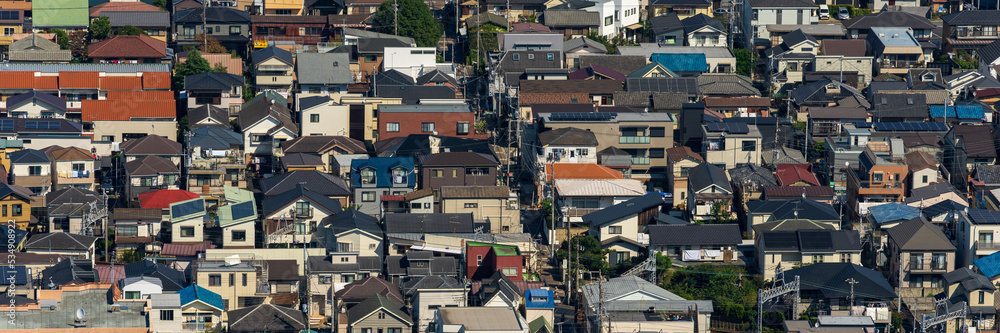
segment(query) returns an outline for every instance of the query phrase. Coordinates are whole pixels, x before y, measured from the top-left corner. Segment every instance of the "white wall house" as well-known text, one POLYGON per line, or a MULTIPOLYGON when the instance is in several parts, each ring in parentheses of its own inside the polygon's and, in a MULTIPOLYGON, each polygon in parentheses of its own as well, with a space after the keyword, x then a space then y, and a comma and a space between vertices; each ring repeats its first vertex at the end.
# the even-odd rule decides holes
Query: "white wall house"
POLYGON ((443 307, 465 307, 467 303, 467 291, 463 288, 452 288, 450 289, 424 289, 418 290, 411 300, 413 311, 413 320, 418 326, 418 332, 427 332, 427 328, 435 319, 436 309, 443 307))
POLYGON ((349 107, 338 103, 326 96, 314 96, 299 99, 298 108, 299 106, 301 114, 300 131, 300 136, 345 136, 349 134, 350 118, 349 107))
POLYGON ((153 277, 140 276, 138 277, 132 277, 121 280, 122 296, 125 299, 133 300, 144 299, 149 299, 151 295, 163 293, 162 282, 159 278, 153 277))
POLYGON ((750 0, 744 8, 744 40, 749 44, 755 40, 770 40, 771 36, 766 26, 772 24, 785 24, 808 25, 818 24, 818 8, 813 1, 799 0, 783 0, 779 1, 763 0, 750 0))
POLYGON ((433 47, 386 47, 384 50, 383 67, 383 71, 396 70, 415 78, 423 74, 423 68, 436 68, 436 49, 433 47))
POLYGON ((639 14, 641 5, 639 0, 597 0, 592 7, 582 8, 583 10, 593 12, 598 12, 600 16, 600 20, 598 28, 598 33, 602 36, 609 38, 618 35, 631 39, 635 37, 627 32, 625 28, 639 23, 639 14))

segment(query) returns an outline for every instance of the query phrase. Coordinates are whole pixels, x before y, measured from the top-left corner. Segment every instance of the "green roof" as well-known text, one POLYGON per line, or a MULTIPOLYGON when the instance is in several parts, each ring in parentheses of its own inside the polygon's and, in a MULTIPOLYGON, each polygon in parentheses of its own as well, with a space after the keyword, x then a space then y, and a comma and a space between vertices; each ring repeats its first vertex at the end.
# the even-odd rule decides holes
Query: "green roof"
POLYGON ((274 100, 277 104, 287 105, 287 99, 276 92, 271 90, 266 90, 260 93, 259 93, 253 98, 249 101, 246 102, 241 105, 241 109, 246 107, 246 106, 251 104, 257 100, 265 97, 269 99, 274 100))
POLYGON ((233 224, 256 220, 257 216, 257 208, 254 200, 250 200, 236 203, 230 203, 218 208, 218 217, 219 225, 224 227, 233 224))
POLYGON ((518 248, 515 246, 476 242, 467 242, 467 246, 491 246, 494 250, 498 256, 515 256, 520 255, 518 248))
POLYGON ((224 196, 227 202, 232 203, 236 203, 254 200, 253 192, 243 189, 235 187, 228 186, 224 186, 224 196))
POLYGON ((0 148, 23 148, 23 142, 24 141, 20 140, 0 139, 0 148))
POLYGON ((89 0, 37 0, 32 3, 33 27, 89 27, 89 0))
POLYGON ((547 322, 547 321, 543 315, 534 320, 529 323, 529 333, 536 333, 540 331, 543 327, 547 329, 546 333, 547 332, 553 332, 551 324, 547 322))

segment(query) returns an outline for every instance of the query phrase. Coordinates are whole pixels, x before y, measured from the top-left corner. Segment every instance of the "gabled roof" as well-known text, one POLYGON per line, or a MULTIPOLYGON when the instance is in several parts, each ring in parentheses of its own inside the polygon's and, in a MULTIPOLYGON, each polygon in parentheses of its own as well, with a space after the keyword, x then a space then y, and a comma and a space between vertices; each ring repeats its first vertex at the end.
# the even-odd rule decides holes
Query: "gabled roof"
POLYGON ((453 198, 478 198, 501 199, 505 199, 510 198, 511 194, 510 188, 506 186, 440 186, 440 195, 442 199, 453 198))
POLYGON ((180 190, 163 189, 142 193, 138 195, 141 208, 151 208, 168 209, 170 204, 177 202, 198 198, 200 195, 184 190, 180 190))
POLYGON ((413 157, 370 157, 366 159, 355 159, 351 161, 351 178, 352 184, 355 188, 359 188, 362 184, 361 171, 365 169, 374 169, 375 185, 383 188, 392 187, 395 181, 393 178, 393 169, 401 168, 406 172, 402 180, 406 182, 407 187, 415 186, 417 177, 410 174, 414 169, 413 157))
POLYGON ((25 246, 26 251, 48 249, 57 250, 86 251, 96 243, 97 237, 61 232, 52 232, 50 233, 36 234, 30 237, 25 246))
POLYGON ((545 165, 546 179, 575 179, 624 179, 624 175, 620 172, 603 165, 588 163, 551 163, 545 165))
POLYGON ((423 155, 418 158, 418 163, 421 167, 434 166, 498 166, 499 162, 492 156, 485 154, 473 152, 444 152, 430 155, 423 155))
POLYGON ((752 229, 758 233, 778 231, 787 231, 810 230, 820 229, 827 230, 836 230, 836 225, 828 220, 826 222, 804 219, 785 219, 753 225, 752 229))
POLYGON ((920 217, 903 222, 891 228, 887 232, 890 240, 900 249, 904 251, 915 250, 932 250, 955 251, 956 248, 944 234, 941 228, 928 222, 920 217))
POLYGON ((881 273, 868 268, 850 263, 815 263, 785 271, 783 283, 791 283, 797 275, 803 285, 802 291, 818 292, 826 299, 843 299, 850 296, 850 290, 854 290, 856 294, 869 298, 883 300, 897 297, 893 288, 881 273), (852 279, 858 282, 852 285, 847 281, 852 279))
POLYGON ((200 286, 195 283, 177 292, 180 296, 182 307, 187 306, 194 302, 199 302, 221 311, 225 311, 224 304, 222 298, 219 294, 213 292, 200 286))
POLYGON ((735 73, 703 73, 697 77, 698 91, 704 95, 735 95, 756 96, 760 96, 760 91, 753 85, 753 81, 749 78, 735 73))
POLYGON ((992 137, 990 126, 974 125, 967 125, 962 124, 951 127, 956 136, 960 136, 965 143, 964 148, 969 158, 996 158, 997 154, 995 146, 995 142, 992 137))
POLYGON ((346 285, 335 293, 337 298, 345 302, 352 303, 358 303, 370 298, 375 295, 387 296, 400 302, 403 300, 401 293, 396 285, 379 277, 372 276, 365 279, 357 280, 346 285))
POLYGON ((284 155, 281 159, 282 164, 287 168, 299 166, 323 166, 324 163, 319 155, 306 153, 289 153, 284 155))
POLYGON ((542 147, 549 146, 597 146, 598 142, 596 136, 592 131, 571 127, 564 127, 542 132, 538 134, 538 142, 542 147))
POLYGON ((707 15, 700 13, 684 19, 680 21, 686 33, 690 33, 705 27, 710 27, 719 31, 723 34, 726 34, 726 29, 721 22, 707 15))
POLYGON ((781 186, 789 186, 797 182, 804 182, 816 186, 821 186, 818 179, 810 170, 810 165, 783 164, 777 166, 776 176, 781 186))
POLYGON ((163 136, 155 135, 148 135, 138 139, 132 139, 119 144, 124 155, 182 155, 183 153, 180 143, 169 139, 163 136))
POLYGON ((983 275, 975 272, 967 267, 963 267, 947 273, 942 276, 947 284, 949 286, 957 283, 962 285, 966 292, 971 292, 977 290, 993 291, 997 288, 991 283, 990 279, 983 275))
POLYGON ((121 35, 102 41, 90 44, 87 49, 89 58, 151 58, 160 59, 166 57, 166 43, 162 41, 149 36, 148 35, 121 35))
POLYGON ((707 163, 702 163, 689 170, 689 175, 688 180, 694 190, 701 190, 713 185, 718 186, 720 189, 732 194, 732 189, 726 173, 720 167, 707 163))
POLYGON ((9 60, 15 61, 52 62, 69 62, 72 58, 71 50, 61 50, 58 44, 50 40, 33 33, 32 35, 18 40, 9 45, 9 60))
POLYGON ((790 231, 760 231, 758 251, 779 252, 824 253, 840 251, 861 251, 860 238, 857 231, 851 230, 805 229, 790 231))
POLYGON ((348 324, 353 325, 357 324, 361 320, 366 318, 375 312, 381 310, 387 312, 401 322, 407 325, 412 325, 410 315, 406 313, 405 307, 398 299, 378 294, 376 294, 361 302, 350 309, 347 314, 348 320, 348 324))
POLYGON ((584 68, 592 65, 596 65, 610 69, 620 73, 631 73, 645 66, 648 62, 646 57, 642 56, 616 55, 580 55, 578 59, 578 68, 584 68))
POLYGON ((150 155, 125 163, 124 167, 129 176, 148 176, 166 173, 180 173, 179 169, 170 161, 159 156, 150 155))
POLYGON ((9 153, 9 157, 12 164, 22 164, 45 163, 49 163, 50 161, 49 156, 44 152, 40 150, 32 149, 23 149, 9 153))
POLYGON ((984 46, 980 47, 977 51, 977 56, 988 64, 991 63, 1000 57, 1000 40, 994 40, 994 41, 984 46))
POLYGON ((675 147, 666 149, 666 154, 671 161, 676 163, 677 162, 685 159, 689 159, 696 162, 702 162, 705 160, 698 154, 694 153, 690 147, 684 146, 679 146, 675 147))
POLYGON ((981 25, 1000 24, 1000 11, 996 10, 976 10, 972 11, 960 11, 940 17, 945 24, 952 26, 967 25, 981 25))
POLYGON ((599 226, 616 221, 629 216, 640 213, 648 209, 655 208, 657 211, 664 202, 660 194, 655 192, 633 198, 628 200, 606 208, 587 214, 582 217, 583 221, 592 227, 599 226))
POLYGON ((948 181, 931 184, 923 187, 912 189, 909 197, 907 197, 904 203, 909 204, 918 203, 922 200, 928 199, 937 198, 945 194, 952 193, 959 197, 962 197, 955 187, 948 181))
POLYGON ((672 78, 679 77, 678 75, 662 65, 657 62, 652 62, 648 64, 627 75, 626 78, 642 78, 654 71, 660 72, 668 77, 672 78))
POLYGON ((29 92, 13 96, 6 100, 6 105, 8 110, 14 109, 15 107, 27 102, 30 101, 34 102, 41 101, 53 106, 60 110, 65 111, 66 109, 66 99, 61 97, 37 91, 38 90, 33 90, 29 92))
POLYGON ((644 195, 646 192, 641 182, 631 179, 600 179, 596 180, 584 179, 555 179, 555 186, 559 196, 570 197, 584 196, 591 197, 600 197, 604 196, 613 197, 632 197, 644 195))
POLYGON ((171 27, 170 13, 166 11, 160 11, 158 7, 156 11, 108 11, 103 13, 102 16, 107 16, 110 22, 110 26, 113 28, 128 26, 133 26, 141 28, 154 28, 165 29, 171 27))
MULTIPOLYGON (((286 190, 280 192, 274 191, 273 194, 262 201, 262 208, 265 217, 274 214, 279 213, 278 210, 289 205, 291 203, 303 198, 307 199, 317 206, 322 208, 331 213, 335 213, 340 212, 342 208, 340 201, 331 198, 321 193, 310 190, 312 188, 325 188, 321 182, 305 182, 301 183, 296 183, 291 187, 286 190)), ((294 171, 291 173, 301 172, 303 171, 294 171)), ((282 189, 286 185, 280 185, 282 189)))
POLYGON ((367 153, 364 143, 358 140, 344 136, 303 136, 286 141, 281 144, 282 148, 285 153, 310 153, 323 154, 332 151, 342 154, 363 154, 367 153))
POLYGON ((582 286, 583 297, 587 299, 589 304, 597 304, 598 300, 605 302, 613 302, 617 301, 621 298, 638 293, 642 295, 644 299, 651 300, 683 300, 683 298, 654 284, 635 276, 624 276, 610 279, 601 283, 595 282, 582 286))
POLYGON ((241 76, 227 73, 209 72, 186 76, 184 82, 184 90, 215 90, 230 91, 233 86, 243 86, 245 79, 241 76))
POLYGON ((47 206, 60 205, 66 203, 84 203, 88 204, 92 202, 96 202, 101 201, 101 196, 95 192, 74 187, 68 187, 63 189, 52 191, 45 195, 47 206))
POLYGON ((663 246, 702 245, 723 245, 740 244, 742 241, 742 234, 737 224, 688 224, 684 225, 651 225, 646 228, 649 235, 649 245, 654 246, 658 245, 663 246))
POLYGON ((108 16, 111 12, 130 11, 137 11, 158 12, 162 10, 159 7, 149 4, 137 1, 135 2, 124 2, 112 1, 89 7, 90 18, 96 18, 102 16, 108 16))
POLYGON ((372 216, 353 209, 348 209, 328 216, 321 221, 322 227, 328 229, 334 235, 353 230, 358 230, 369 233, 382 240, 383 231, 380 225, 379 220, 372 216))
POLYGON ((684 26, 681 22, 676 13, 671 12, 664 15, 654 17, 649 20, 650 26, 654 36, 675 31, 684 30, 684 26))
POLYGON ((291 52, 274 46, 269 46, 269 47, 256 51, 251 54, 252 63, 256 65, 273 58, 285 63, 290 66, 294 64, 294 61, 291 52))
POLYGON ((200 7, 185 9, 178 12, 174 13, 174 23, 201 23, 206 20, 209 23, 237 23, 250 24, 251 18, 248 12, 229 7, 223 7, 214 6, 205 8, 200 7), (205 14, 203 20, 203 13, 205 14))
POLYGON ((50 267, 44 269, 41 273, 43 282, 47 287, 50 282, 56 286, 60 286, 75 282, 80 284, 87 283, 100 282, 98 271, 93 266, 90 260, 82 259, 78 259, 75 257, 68 257, 63 260, 50 267))
MULTIPOLYGON (((546 9, 542 15, 542 19, 546 26, 554 28, 573 27, 585 27, 598 26, 601 24, 600 19, 600 13, 594 11, 590 11, 579 9, 546 9)), ((566 48, 564 42, 564 50, 568 50, 572 48, 566 48)), ((586 37, 580 37, 574 39, 584 38, 586 37)))
POLYGON ((53 160, 58 161, 94 161, 94 156, 90 152, 81 148, 75 147, 69 147, 67 148, 57 149, 49 152, 49 154, 53 160))
POLYGON ((147 276, 159 278, 162 284, 164 291, 178 291, 182 289, 186 286, 186 279, 185 274, 181 271, 176 270, 164 264, 159 264, 149 260, 142 260, 124 265, 124 277, 130 277, 147 276))
POLYGON ((824 203, 809 199, 801 198, 792 200, 754 200, 747 203, 747 209, 749 214, 769 214, 776 220, 801 219, 827 221, 840 219, 840 215, 830 204, 824 203))
POLYGON ((256 98, 242 105, 238 118, 239 125, 244 131, 254 124, 268 117, 274 118, 279 123, 269 131, 273 131, 283 127, 294 133, 298 133, 298 127, 291 118, 291 111, 282 103, 268 97, 256 98))
POLYGON ((241 308, 227 312, 229 330, 236 331, 255 331, 260 330, 264 327, 275 330, 282 331, 300 331, 305 330, 307 326, 305 316, 302 311, 295 309, 272 304, 260 304, 255 306, 241 308))
POLYGON ((430 214, 398 213, 396 214, 388 214, 383 217, 386 233, 438 233, 442 234, 463 233, 472 233, 476 232, 476 226, 471 213, 438 213, 430 214))
POLYGON ((323 85, 340 84, 349 84, 354 83, 354 79, 351 74, 350 67, 350 55, 345 53, 318 53, 302 52, 296 54, 296 78, 300 84, 319 84, 323 85))
POLYGON ((807 7, 811 8, 816 6, 815 3, 811 2, 807 0, 751 0, 750 4, 752 8, 785 8, 790 7, 794 8, 799 7, 807 7))
POLYGON ((567 76, 571 80, 583 80, 594 79, 599 76, 608 79, 623 81, 627 78, 625 75, 616 71, 603 67, 595 65, 590 65, 590 66, 573 71, 567 76))
POLYGON ((242 147, 243 143, 242 137, 237 133, 225 128, 211 127, 203 127, 192 130, 191 132, 193 135, 190 140, 190 147, 201 147, 202 150, 223 150, 238 149, 242 147))
POLYGON ((674 72, 708 72, 708 64, 705 55, 700 53, 654 53, 651 58, 651 61, 660 63, 660 64, 674 72))
POLYGON ((420 76, 416 78, 416 85, 426 85, 432 83, 441 84, 448 83, 457 88, 458 84, 455 78, 447 74, 440 70, 435 69, 420 76))
POLYGON ((909 27, 915 29, 925 29, 929 30, 935 27, 927 18, 901 11, 882 11, 878 13, 861 16, 857 16, 842 22, 846 29, 853 30, 860 30, 865 32, 872 27, 909 27))

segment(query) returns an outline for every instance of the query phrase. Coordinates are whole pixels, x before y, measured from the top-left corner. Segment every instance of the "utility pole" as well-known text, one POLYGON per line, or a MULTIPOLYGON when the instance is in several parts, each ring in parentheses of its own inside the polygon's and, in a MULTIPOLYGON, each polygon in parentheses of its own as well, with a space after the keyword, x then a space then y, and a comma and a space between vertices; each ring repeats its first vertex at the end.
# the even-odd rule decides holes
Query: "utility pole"
POLYGON ((202 36, 203 34, 203 45, 204 51, 207 51, 207 40, 208 36, 207 25, 207 11, 209 4, 210 1, 206 0, 203 0, 203 6, 204 4, 202 16, 203 20, 202 31, 203 31, 202 36))
POLYGON ((860 282, 852 278, 848 279, 844 281, 850 284, 850 304, 849 302, 851 316, 854 316, 855 295, 854 290, 854 285, 860 282))
POLYGON ((394 34, 398 36, 398 1, 394 0, 394 27, 394 34))

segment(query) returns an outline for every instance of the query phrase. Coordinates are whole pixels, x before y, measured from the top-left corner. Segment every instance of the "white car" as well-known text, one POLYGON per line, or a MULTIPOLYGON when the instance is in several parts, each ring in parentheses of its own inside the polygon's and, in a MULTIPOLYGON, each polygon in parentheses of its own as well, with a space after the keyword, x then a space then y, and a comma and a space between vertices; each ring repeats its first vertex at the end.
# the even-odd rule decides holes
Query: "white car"
POLYGON ((714 14, 717 15, 728 15, 729 13, 729 9, 725 8, 719 8, 714 10, 714 14))
POLYGON ((819 9, 819 19, 824 20, 829 20, 830 18, 830 13, 829 8, 825 7, 819 9))
POLYGON ((850 13, 846 7, 840 7, 838 13, 838 19, 841 20, 846 20, 850 19, 850 13))

